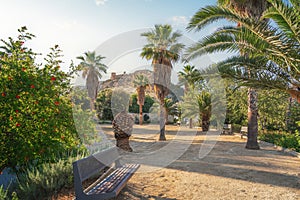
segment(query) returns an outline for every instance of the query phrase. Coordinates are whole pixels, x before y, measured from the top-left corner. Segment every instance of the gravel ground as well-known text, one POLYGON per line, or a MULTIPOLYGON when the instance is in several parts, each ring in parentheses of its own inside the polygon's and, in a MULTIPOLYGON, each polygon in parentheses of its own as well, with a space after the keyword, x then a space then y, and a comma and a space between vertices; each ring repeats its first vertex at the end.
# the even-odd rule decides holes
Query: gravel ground
MULTIPOLYGON (((167 126, 167 142, 158 142, 157 126, 151 125, 146 126, 135 126, 133 134, 131 138, 131 144, 136 154, 140 155, 139 159, 146 160, 136 174, 134 174, 120 194, 116 199, 119 200, 128 199, 132 200, 143 199, 167 199, 171 200, 176 199, 180 200, 199 199, 231 199, 270 199, 295 200, 300 199, 300 159, 276 150, 271 146, 264 143, 260 144, 261 150, 248 150, 244 148, 246 140, 230 135, 206 135, 194 129, 190 129, 183 127, 167 126), (148 156, 153 153, 153 157, 148 156)), ((74 199, 74 193, 72 189, 64 191, 53 199, 74 199)), ((107 140, 114 142, 112 130, 110 126, 101 126, 107 136, 107 140)))

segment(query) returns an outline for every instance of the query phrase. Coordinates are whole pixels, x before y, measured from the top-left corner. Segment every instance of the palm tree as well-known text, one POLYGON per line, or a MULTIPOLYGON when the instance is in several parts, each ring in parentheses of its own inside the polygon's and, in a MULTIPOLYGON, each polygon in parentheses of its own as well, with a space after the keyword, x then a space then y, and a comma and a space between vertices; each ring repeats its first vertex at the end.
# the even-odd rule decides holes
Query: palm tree
POLYGON ((178 38, 182 35, 178 32, 173 32, 171 25, 155 25, 155 28, 148 32, 140 34, 148 39, 148 44, 143 47, 141 55, 142 58, 146 58, 148 60, 152 60, 152 64, 154 73, 154 88, 156 95, 159 100, 160 104, 160 134, 159 141, 166 140, 165 135, 165 125, 166 121, 165 116, 164 99, 168 94, 171 80, 171 76, 172 62, 178 61, 180 57, 179 54, 182 49, 183 49, 184 45, 178 42, 178 38))
MULTIPOLYGON (((184 85, 185 94, 187 94, 191 88, 193 91, 195 88, 195 83, 203 79, 202 78, 200 75, 199 71, 196 68, 195 70, 195 66, 187 65, 185 65, 182 71, 178 72, 179 82, 180 85, 184 85)), ((193 118, 190 118, 189 123, 189 128, 192 128, 193 126, 193 122, 192 124, 193 118)))
POLYGON ((166 120, 166 124, 168 124, 168 119, 169 115, 173 115, 171 116, 177 115, 178 117, 179 113, 179 110, 176 102, 172 100, 174 99, 170 98, 165 98, 165 102, 164 105, 166 110, 165 115, 166 120))
POLYGON ((195 88, 195 83, 200 81, 202 78, 200 75, 199 71, 196 68, 195 70, 195 66, 187 65, 185 65, 182 71, 178 72, 179 82, 180 85, 184 85, 185 89, 185 93, 189 91, 190 88, 193 89, 195 88))
POLYGON ((138 101, 137 102, 139 106, 139 124, 142 125, 143 123, 143 111, 142 109, 144 104, 145 98, 145 91, 148 85, 149 85, 149 81, 147 77, 143 75, 136 75, 135 78, 134 82, 133 80, 134 86, 135 87, 136 87, 138 98, 137 97, 138 101))
POLYGON ((107 67, 106 65, 102 63, 102 61, 105 57, 98 55, 97 56, 95 51, 91 52, 90 53, 89 51, 84 53, 84 58, 83 56, 79 56, 76 58, 82 61, 79 65, 82 71, 82 77, 87 80, 86 81, 86 86, 88 91, 88 95, 90 99, 90 104, 91 110, 94 110, 94 103, 97 96, 98 91, 99 81, 102 77, 102 72, 106 73, 107 67))
POLYGON ((208 92, 204 90, 199 94, 197 96, 197 101, 199 109, 199 115, 201 119, 202 125, 202 131, 207 131, 209 130, 210 120, 212 114, 211 109, 212 111, 212 103, 211 94, 208 92))
MULTIPOLYGON (((190 29, 195 28, 200 29, 204 26, 216 20, 221 19, 228 19, 229 12, 234 15, 238 15, 255 23, 259 21, 259 19, 264 11, 269 5, 267 1, 259 1, 253 0, 249 1, 225 0, 220 0, 219 2, 220 6, 209 6, 201 10, 195 14, 190 23, 188 28, 190 29), (222 11, 227 14, 223 15, 222 15, 222 11)), ((258 111, 257 106, 257 93, 251 86, 248 91, 248 138, 246 148, 253 149, 259 149, 259 146, 257 140, 258 127, 257 118, 258 111)), ((240 55, 246 58, 252 55, 244 52, 243 44, 235 43, 235 48, 239 49, 240 55)), ((199 48, 199 43, 189 49, 190 54, 192 52, 200 55, 199 48)), ((232 20, 237 22, 238 22, 238 27, 229 27, 232 29, 244 29, 244 24, 242 21, 232 20)), ((252 77, 252 72, 249 67, 243 71, 248 73, 248 77, 252 77)), ((228 44, 224 42, 221 42, 226 49, 232 50, 232 47, 228 44)), ((222 49, 215 46, 206 46, 217 51, 222 49)), ((219 38, 219 42, 224 40, 219 38)), ((223 28, 222 31, 226 31, 223 28)), ((221 30, 217 31, 220 32, 221 30)), ((227 36, 230 37, 230 35, 227 36)), ((216 45, 216 39, 215 42, 216 45)))
MULTIPOLYGON (((258 99, 258 95, 256 91, 253 87, 249 87, 248 90, 248 134, 246 148, 251 149, 259 149, 259 146, 257 141, 258 129, 258 108, 257 103, 258 99)), ((228 7, 233 9, 242 15, 245 15, 250 17, 256 20, 259 20, 262 15, 262 13, 266 10, 268 6, 268 2, 265 0, 259 0, 261 1, 253 0, 248 1, 232 0, 218 0, 219 5, 224 6, 228 6, 228 7)), ((251 70, 252 69, 248 68, 247 71, 249 75, 250 77, 251 75, 251 70)), ((240 53, 242 54, 244 53, 242 49, 240 49, 240 53)), ((238 23, 238 27, 242 24, 238 23)), ((245 56, 249 56, 246 53, 245 56)))

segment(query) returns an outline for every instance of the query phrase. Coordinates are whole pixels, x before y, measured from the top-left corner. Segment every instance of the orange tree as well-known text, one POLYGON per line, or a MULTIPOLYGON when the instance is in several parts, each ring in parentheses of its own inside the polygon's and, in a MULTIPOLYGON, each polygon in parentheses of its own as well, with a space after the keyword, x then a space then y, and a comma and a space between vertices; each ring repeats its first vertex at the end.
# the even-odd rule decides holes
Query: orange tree
POLYGON ((46 161, 53 161, 58 154, 78 147, 79 142, 73 120, 72 113, 72 105, 69 96, 71 88, 69 82, 73 72, 66 73, 60 70, 60 63, 61 51, 57 45, 50 52, 45 59, 47 63, 43 66, 35 63, 36 54, 30 49, 26 47, 26 42, 35 36, 28 33, 26 27, 22 27, 19 31, 19 35, 17 39, 9 38, 8 41, 0 40, 4 44, 0 48, 0 105, 1 109, 0 116, 0 171, 7 166, 13 169, 20 169, 28 164, 37 164, 46 161))

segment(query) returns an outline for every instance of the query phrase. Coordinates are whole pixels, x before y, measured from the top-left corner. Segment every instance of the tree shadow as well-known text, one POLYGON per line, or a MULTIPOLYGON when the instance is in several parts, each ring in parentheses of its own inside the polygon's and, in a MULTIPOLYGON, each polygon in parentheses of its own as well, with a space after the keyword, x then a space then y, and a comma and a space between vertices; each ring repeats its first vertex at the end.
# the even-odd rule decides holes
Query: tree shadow
POLYGON ((160 200, 177 200, 176 198, 172 198, 162 197, 163 195, 162 193, 162 196, 157 196, 144 194, 142 190, 138 185, 132 184, 127 184, 118 197, 114 198, 114 200, 122 200, 127 199, 136 200, 134 199, 143 200, 147 200, 151 199, 160 200))
MULTIPOLYGON (((281 163, 290 163, 294 166, 300 163, 298 158, 277 151, 271 147, 260 145, 262 146, 261 150, 249 150, 245 149, 245 141, 231 135, 221 136, 222 137, 226 137, 226 141, 217 141, 212 150, 202 159, 199 158, 199 149, 205 147, 203 136, 206 134, 202 132, 195 137, 193 142, 185 152, 180 157, 165 168, 210 175, 232 179, 241 180, 254 183, 258 183, 282 187, 300 189, 300 168, 298 171, 290 165, 281 165, 281 163), (229 141, 231 136, 233 141, 229 141)), ((142 136, 133 136, 138 140, 132 139, 131 144, 138 153, 150 153, 158 148, 162 148, 172 140, 165 142, 154 141, 141 135, 142 136)), ((160 167, 158 162, 152 162, 151 166, 156 167, 160 167)), ((172 134, 176 135, 178 131, 168 131, 168 134, 172 134)), ((139 128, 135 131, 145 132, 145 130, 139 128)), ((183 139, 176 144, 188 142, 183 139)))

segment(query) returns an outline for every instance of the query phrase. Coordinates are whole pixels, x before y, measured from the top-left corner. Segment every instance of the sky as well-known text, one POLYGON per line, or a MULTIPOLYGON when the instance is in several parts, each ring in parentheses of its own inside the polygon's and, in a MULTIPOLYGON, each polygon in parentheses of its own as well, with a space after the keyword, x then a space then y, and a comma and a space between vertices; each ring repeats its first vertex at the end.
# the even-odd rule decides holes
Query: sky
MULTIPOLYGON (((216 0, 121 0, 23 0, 0 0, 0 23, 1 27, 0 36, 1 39, 6 39, 10 36, 17 37, 17 29, 22 26, 26 26, 30 32, 37 36, 26 44, 35 51, 43 54, 37 59, 41 63, 51 47, 58 44, 63 51, 63 58, 64 64, 61 66, 63 70, 67 71, 72 59, 76 65, 80 62, 75 57, 82 55, 84 52, 97 50, 97 52, 106 57, 104 64, 108 65, 108 74, 103 78, 107 78, 111 72, 121 73, 149 67, 151 61, 144 60, 139 57, 140 50, 146 41, 141 38, 139 34, 153 28, 155 24, 171 24, 174 30, 178 30, 182 33, 183 37, 182 41, 189 45, 216 29, 216 25, 210 26, 202 32, 187 32, 185 29, 191 17, 202 7, 216 4, 216 0)), ((199 63, 203 63, 215 62, 223 58, 223 54, 213 55, 197 59, 199 63)), ((179 62, 174 69, 177 71, 181 69, 183 65, 179 62)))

